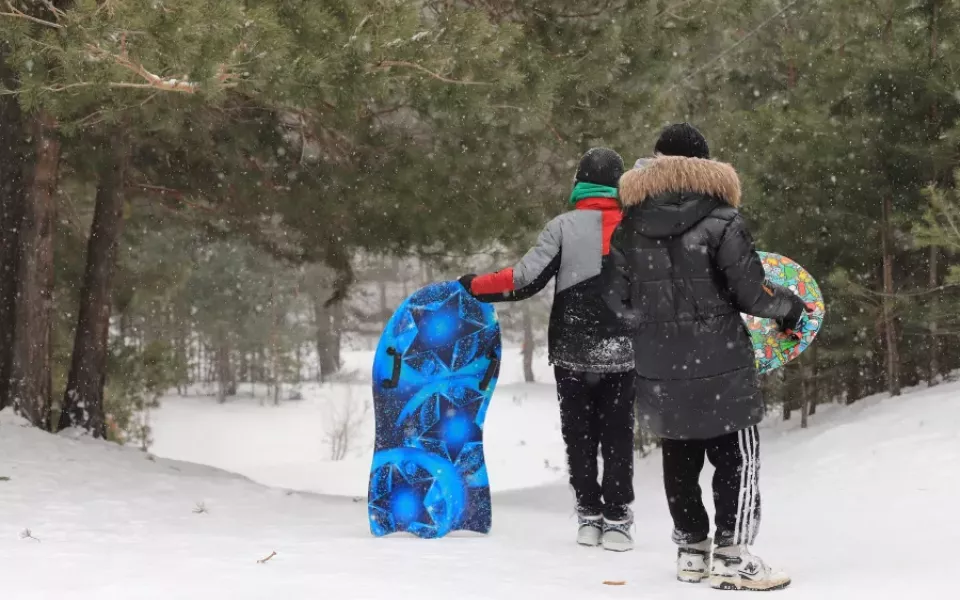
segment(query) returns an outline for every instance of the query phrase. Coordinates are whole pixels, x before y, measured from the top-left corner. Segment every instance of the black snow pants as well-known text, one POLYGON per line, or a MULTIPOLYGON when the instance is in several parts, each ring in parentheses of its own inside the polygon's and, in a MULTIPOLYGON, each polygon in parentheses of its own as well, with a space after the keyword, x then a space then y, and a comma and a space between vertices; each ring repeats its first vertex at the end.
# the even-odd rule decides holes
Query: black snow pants
POLYGON ((665 490, 674 526, 673 541, 680 545, 696 544, 708 538, 710 526, 708 514, 704 506, 699 481, 706 457, 715 468, 712 484, 715 509, 715 542, 718 546, 751 545, 756 537, 761 516, 758 477, 760 464, 758 429, 754 426, 712 439, 700 440, 662 440, 663 471, 665 490))
POLYGON ((560 367, 554 367, 560 404, 561 430, 566 447, 570 483, 575 492, 578 512, 584 515, 602 515, 612 521, 624 520, 628 514, 628 505, 634 501, 633 483, 634 389, 635 374, 633 370, 617 373, 594 373, 573 371, 560 367), (598 483, 598 448, 603 460, 602 481, 598 483))

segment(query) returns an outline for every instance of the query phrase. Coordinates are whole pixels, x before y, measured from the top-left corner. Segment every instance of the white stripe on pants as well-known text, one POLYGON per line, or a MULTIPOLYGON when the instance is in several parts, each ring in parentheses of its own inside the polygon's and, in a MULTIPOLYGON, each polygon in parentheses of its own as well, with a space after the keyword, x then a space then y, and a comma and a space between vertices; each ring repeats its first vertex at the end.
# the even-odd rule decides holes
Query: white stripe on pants
POLYGON ((740 485, 734 535, 734 543, 740 545, 748 545, 752 544, 757 534, 760 516, 758 479, 760 462, 759 457, 759 438, 757 428, 753 426, 738 432, 738 441, 740 454, 742 458, 740 485))

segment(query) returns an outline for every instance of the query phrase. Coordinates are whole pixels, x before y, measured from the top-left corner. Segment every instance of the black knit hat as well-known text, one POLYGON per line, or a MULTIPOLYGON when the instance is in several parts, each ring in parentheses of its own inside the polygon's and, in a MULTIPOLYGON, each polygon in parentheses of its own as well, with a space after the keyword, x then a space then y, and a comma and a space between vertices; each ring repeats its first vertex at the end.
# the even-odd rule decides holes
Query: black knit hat
POLYGON ((576 182, 592 183, 617 188, 621 177, 624 172, 624 165, 622 157, 613 150, 601 147, 591 149, 584 154, 580 161, 575 178, 576 182))
POLYGON ((667 126, 661 133, 655 147, 655 152, 666 156, 680 156, 706 159, 711 158, 707 142, 701 133, 694 127, 688 123, 680 123, 667 126))

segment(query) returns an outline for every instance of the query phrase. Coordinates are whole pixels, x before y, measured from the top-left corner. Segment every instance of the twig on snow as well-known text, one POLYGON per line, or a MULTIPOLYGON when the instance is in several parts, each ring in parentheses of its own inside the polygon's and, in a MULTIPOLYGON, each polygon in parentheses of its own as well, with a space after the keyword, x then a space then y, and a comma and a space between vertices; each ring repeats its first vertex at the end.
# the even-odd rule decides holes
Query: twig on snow
POLYGON ((272 551, 271 554, 264 558, 257 561, 258 564, 265 564, 270 560, 278 554, 274 551, 272 551))
POLYGON ((39 543, 41 540, 33 536, 31 530, 28 528, 19 534, 21 539, 31 539, 39 543))

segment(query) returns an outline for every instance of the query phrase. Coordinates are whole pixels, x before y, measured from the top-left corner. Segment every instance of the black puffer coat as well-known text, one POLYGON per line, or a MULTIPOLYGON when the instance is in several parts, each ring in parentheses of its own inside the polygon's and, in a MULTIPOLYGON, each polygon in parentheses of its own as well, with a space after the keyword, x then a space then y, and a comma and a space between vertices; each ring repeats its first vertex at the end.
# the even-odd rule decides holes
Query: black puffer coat
POLYGON ((752 345, 740 313, 782 319, 802 308, 802 301, 788 290, 767 284, 753 241, 737 208, 740 201, 740 182, 731 166, 710 160, 679 157, 658 157, 642 168, 627 172, 621 181, 621 197, 627 212, 612 241, 621 276, 612 281, 607 301, 611 308, 633 319, 638 398, 642 414, 655 434, 670 439, 709 439, 754 425, 763 418, 764 406, 758 385, 752 345))

